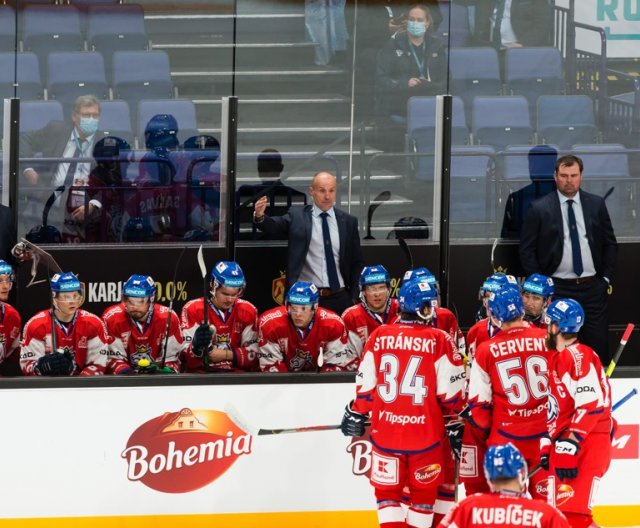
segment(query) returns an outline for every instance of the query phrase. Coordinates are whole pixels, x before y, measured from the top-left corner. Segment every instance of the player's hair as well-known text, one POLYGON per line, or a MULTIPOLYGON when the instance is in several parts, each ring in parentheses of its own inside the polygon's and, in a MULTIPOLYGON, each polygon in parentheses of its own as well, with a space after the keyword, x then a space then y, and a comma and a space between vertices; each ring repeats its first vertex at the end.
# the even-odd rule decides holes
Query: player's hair
POLYGON ((569 340, 574 339, 578 337, 578 333, 565 333, 561 332, 560 335, 564 338, 562 339, 569 340))
POLYGON ((81 95, 74 100, 73 111, 76 113, 80 113, 80 109, 83 107, 96 106, 100 107, 100 103, 97 97, 93 95, 81 95))
POLYGON ((577 156, 573 155, 565 155, 558 158, 555 164, 555 172, 557 173, 561 166, 572 166, 577 163, 581 174, 583 171, 583 162, 581 158, 577 156))

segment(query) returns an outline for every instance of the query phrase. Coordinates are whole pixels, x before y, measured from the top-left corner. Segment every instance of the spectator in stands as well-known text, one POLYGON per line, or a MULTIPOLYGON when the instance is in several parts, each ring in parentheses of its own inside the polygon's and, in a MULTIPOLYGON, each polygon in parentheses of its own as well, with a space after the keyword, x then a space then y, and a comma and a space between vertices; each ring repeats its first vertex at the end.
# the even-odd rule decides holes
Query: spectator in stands
POLYGON ((406 31, 398 33, 387 42, 378 55, 376 78, 376 110, 379 125, 405 125, 407 101, 412 96, 443 94, 447 77, 446 51, 441 41, 428 33, 432 20, 429 9, 422 3, 411 8, 408 14, 406 31))
POLYGON ((530 204, 535 200, 555 190, 555 184, 553 179, 554 169, 558 154, 555 148, 547 145, 539 145, 532 148, 528 154, 528 160, 531 183, 520 189, 509 194, 506 203, 501 233, 501 237, 507 239, 519 239, 523 222, 530 204))
POLYGON ((315 44, 315 65, 326 65, 344 55, 347 46, 348 36, 344 12, 345 0, 305 0, 305 25, 308 39, 315 44))
MULTIPOLYGON (((38 215, 25 221, 27 227, 39 221, 40 208, 52 195, 54 200, 45 223, 63 230, 63 236, 70 241, 78 234, 75 223, 77 218, 84 213, 79 209, 84 203, 84 191, 71 187, 82 187, 87 185, 92 163, 71 160, 71 162, 57 163, 44 162, 31 164, 23 170, 24 187, 23 192, 27 201, 35 202, 38 215)), ((105 136, 98 129, 100 114, 100 102, 94 95, 81 95, 74 101, 71 117, 71 123, 52 121, 41 129, 24 134, 20 141, 20 158, 32 158, 38 156, 45 158, 90 158, 95 142, 105 136)))

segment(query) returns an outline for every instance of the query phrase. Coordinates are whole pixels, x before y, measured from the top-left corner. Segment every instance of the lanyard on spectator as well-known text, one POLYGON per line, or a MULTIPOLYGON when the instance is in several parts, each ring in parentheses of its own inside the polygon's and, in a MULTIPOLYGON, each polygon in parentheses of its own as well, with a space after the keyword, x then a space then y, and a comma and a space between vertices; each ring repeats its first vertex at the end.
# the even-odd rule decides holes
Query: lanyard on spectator
POLYGON ((419 47, 422 56, 422 60, 419 59, 416 51, 416 47, 410 42, 410 49, 420 74, 420 78, 428 78, 425 74, 424 67, 424 59, 426 43, 424 41, 419 47))

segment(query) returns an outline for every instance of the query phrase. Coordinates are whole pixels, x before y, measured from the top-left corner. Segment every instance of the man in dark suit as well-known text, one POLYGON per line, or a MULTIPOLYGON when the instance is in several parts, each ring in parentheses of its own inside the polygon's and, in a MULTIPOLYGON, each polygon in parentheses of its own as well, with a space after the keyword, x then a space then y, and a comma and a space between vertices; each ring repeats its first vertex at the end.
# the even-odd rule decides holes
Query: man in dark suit
POLYGON ((16 243, 16 231, 14 217, 12 209, 4 205, 0 205, 0 259, 13 264, 14 260, 11 252, 16 243))
POLYGON ((292 207, 285 215, 277 217, 266 217, 267 197, 263 196, 256 202, 254 212, 254 221, 258 229, 271 235, 288 234, 287 291, 294 282, 301 280, 311 282, 318 287, 320 294, 320 305, 341 314, 358 296, 358 279, 364 263, 361 251, 357 219, 335 207, 337 184, 335 176, 328 172, 319 172, 314 176, 309 192, 314 204, 301 207, 292 207))
POLYGON ((617 243, 609 215, 603 198, 580 190, 583 168, 582 159, 568 154, 557 159, 554 176, 557 191, 538 199, 531 204, 521 231, 520 244, 520 260, 527 276, 536 272, 553 277, 555 285, 555 298, 573 298, 581 304, 585 311, 585 322, 580 333, 580 341, 596 351, 605 365, 609 363, 607 306, 608 288, 613 277, 617 255, 617 243))
MULTIPOLYGON (((70 158, 69 162, 62 163, 40 162, 29 162, 27 167, 22 170, 24 181, 21 194, 27 197, 38 210, 53 192, 57 195, 47 222, 60 228, 63 221, 71 227, 73 223, 81 223, 85 220, 84 201, 84 193, 76 190, 70 193, 69 188, 86 186, 92 166, 92 162, 76 162, 72 158, 92 158, 93 147, 97 141, 105 137, 103 133, 98 131, 100 112, 100 101, 93 95, 84 95, 77 98, 74 104, 71 116, 71 123, 59 121, 51 121, 43 128, 22 135, 20 141, 20 158, 33 158, 39 156, 45 158, 70 158)), ((37 210, 27 222, 40 223, 41 211, 37 210)), ((25 208, 29 213, 29 205, 25 208)))

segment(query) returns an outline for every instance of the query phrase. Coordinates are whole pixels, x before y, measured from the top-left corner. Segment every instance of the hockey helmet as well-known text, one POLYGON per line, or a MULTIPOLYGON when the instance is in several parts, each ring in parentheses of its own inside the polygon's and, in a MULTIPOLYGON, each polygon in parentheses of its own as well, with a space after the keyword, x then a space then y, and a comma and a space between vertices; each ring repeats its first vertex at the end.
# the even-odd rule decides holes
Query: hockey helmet
POLYGON ((219 261, 213 268, 211 272, 211 279, 214 289, 220 286, 223 286, 231 288, 244 288, 246 283, 243 271, 239 265, 234 261, 219 261))
POLYGON ((502 288, 491 293, 488 299, 488 307, 493 317, 498 321, 502 323, 513 320, 524 315, 524 308, 521 296, 518 290, 513 288, 502 288))
POLYGON ((436 278, 431 271, 424 267, 419 267, 406 271, 403 277, 403 283, 415 280, 426 282, 436 289, 438 283, 436 278))
POLYGON ((359 278, 359 286, 362 291, 366 286, 376 284, 385 284, 390 288, 390 275, 384 266, 380 265, 366 266, 362 271, 359 278))
POLYGON ((585 314, 583 309, 579 302, 573 299, 557 299, 550 304, 546 311, 545 322, 548 324, 557 323, 561 333, 578 333, 584 324, 585 314))
POLYGON ((82 286, 77 276, 70 272, 66 272, 62 273, 58 273, 51 277, 50 282, 51 289, 54 294, 65 292, 76 291, 82 292, 82 286))
POLYGON ((425 306, 435 307, 437 304, 437 292, 434 286, 425 281, 415 279, 410 281, 405 280, 402 284, 398 295, 398 299, 401 312, 416 314, 423 318, 422 311, 425 306))
POLYGON ((147 242, 152 241, 154 237, 154 233, 148 218, 144 217, 132 217, 126 223, 123 234, 123 242, 147 242))
POLYGON ((152 302, 156 293, 156 285, 151 276, 134 274, 126 281, 123 287, 122 294, 123 297, 142 298, 149 298, 152 302))
POLYGON ((40 225, 32 228, 29 232, 25 234, 25 239, 34 244, 46 244, 61 243, 62 239, 60 231, 56 227, 49 225, 40 225))
POLYGON ((9 263, 4 260, 0 260, 0 276, 4 275, 8 275, 9 277, 9 281, 13 283, 16 280, 15 273, 12 267, 9 263))
POLYGON ((487 450, 484 460, 484 471, 486 479, 491 482, 501 479, 525 478, 527 471, 527 467, 526 462, 520 452, 511 442, 505 444, 490 446, 487 450))
POLYGON ((522 291, 542 296, 546 299, 548 299, 554 295, 554 283, 552 278, 538 273, 534 273, 525 279, 522 286, 522 291))
POLYGON ((144 135, 146 147, 159 153, 169 150, 175 149, 179 144, 177 135, 179 130, 177 121, 173 115, 169 114, 155 114, 149 121, 146 126, 144 135))
POLYGON ((302 281, 297 281, 290 288, 286 295, 285 304, 300 305, 317 305, 319 301, 319 293, 317 288, 313 283, 302 281))

